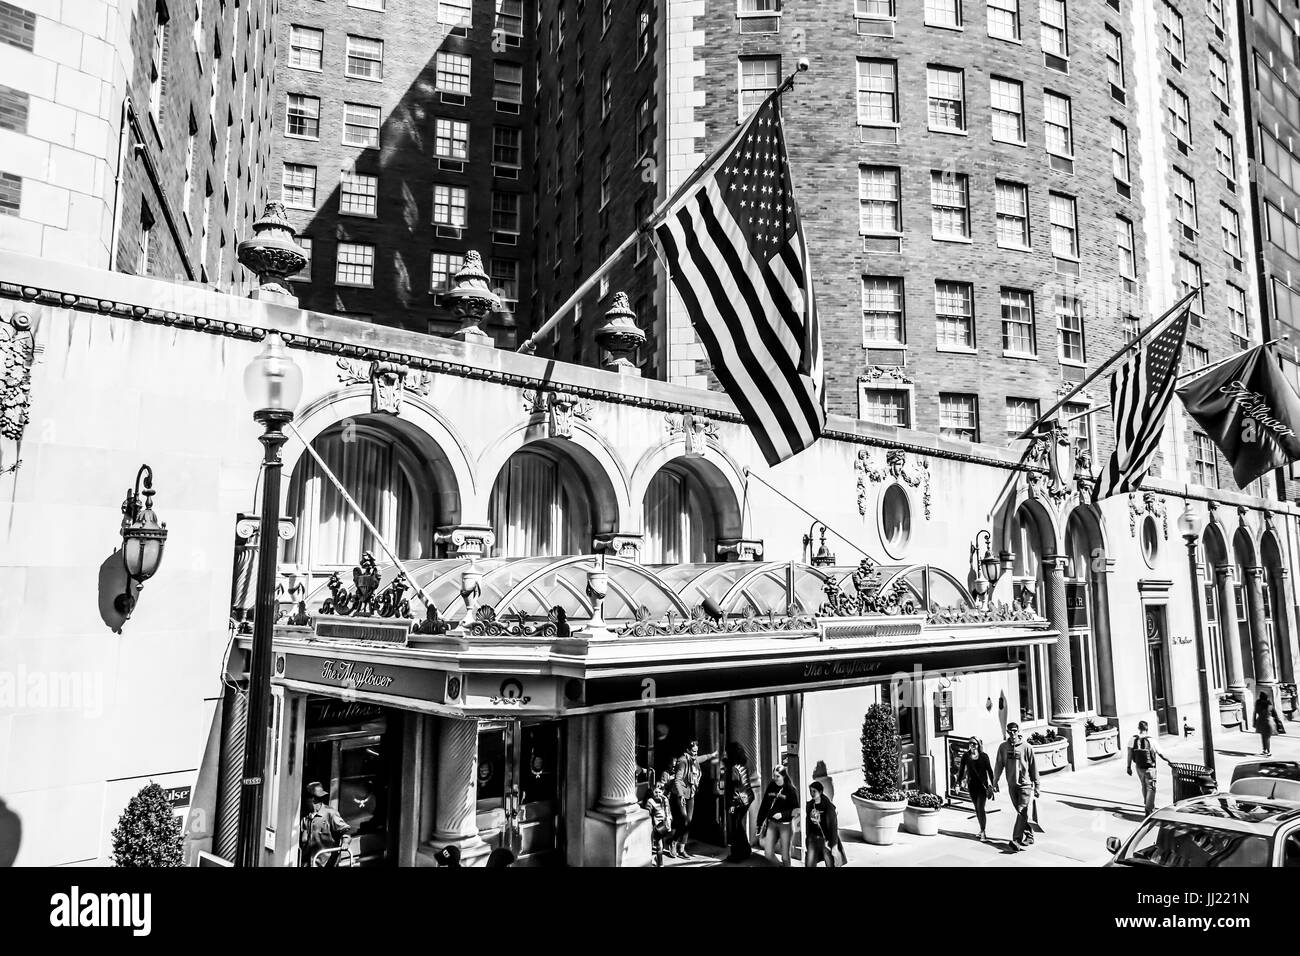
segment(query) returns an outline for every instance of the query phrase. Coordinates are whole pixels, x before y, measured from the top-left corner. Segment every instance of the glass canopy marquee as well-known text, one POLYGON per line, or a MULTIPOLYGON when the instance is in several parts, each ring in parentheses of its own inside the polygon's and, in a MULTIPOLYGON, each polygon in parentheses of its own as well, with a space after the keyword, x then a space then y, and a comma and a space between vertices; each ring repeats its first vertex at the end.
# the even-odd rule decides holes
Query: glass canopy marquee
MULTIPOLYGON (((820 568, 793 562, 743 562, 647 566, 607 555, 602 566, 610 581, 602 612, 606 622, 637 619, 640 607, 642 618, 690 617, 692 610, 710 597, 725 615, 786 614, 792 595, 805 612, 814 613, 827 602, 828 586, 852 595, 854 566, 820 568)), ((578 555, 559 557, 418 560, 405 563, 411 577, 412 614, 422 617, 423 593, 434 603, 440 618, 450 622, 461 621, 466 607, 461 595, 462 574, 472 567, 482 574, 477 606, 492 606, 498 618, 523 616, 526 620, 545 620, 551 607, 561 606, 572 623, 592 618, 593 606, 586 587, 589 573, 602 567, 599 556, 578 555)), ((875 565, 882 590, 900 583, 904 594, 914 599, 919 613, 931 607, 966 607, 975 604, 964 586, 953 575, 929 565, 875 565)), ((330 593, 322 586, 307 598, 307 607, 315 612, 330 593)), ((380 567, 379 592, 394 580, 397 571, 392 565, 380 567)), ((339 575, 344 585, 351 585, 346 573, 339 575)))

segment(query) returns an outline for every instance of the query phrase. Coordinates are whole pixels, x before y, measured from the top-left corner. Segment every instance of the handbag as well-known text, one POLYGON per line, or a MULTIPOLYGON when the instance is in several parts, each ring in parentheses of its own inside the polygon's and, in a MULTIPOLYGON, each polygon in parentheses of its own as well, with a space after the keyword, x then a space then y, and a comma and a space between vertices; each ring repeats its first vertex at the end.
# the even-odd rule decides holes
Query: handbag
POLYGON ((1286 734, 1286 727, 1279 715, 1274 717, 1277 734, 1286 734))

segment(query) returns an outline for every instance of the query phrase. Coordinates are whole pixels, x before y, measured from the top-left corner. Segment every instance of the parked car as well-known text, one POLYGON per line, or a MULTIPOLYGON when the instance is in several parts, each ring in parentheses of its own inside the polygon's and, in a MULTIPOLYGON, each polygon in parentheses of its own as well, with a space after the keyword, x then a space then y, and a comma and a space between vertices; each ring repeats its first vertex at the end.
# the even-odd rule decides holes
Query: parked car
POLYGON ((1154 812, 1126 841, 1116 837, 1107 838, 1107 848, 1115 855, 1107 866, 1142 866, 1184 868, 1221 867, 1300 867, 1300 800, 1267 799, 1232 793, 1195 796, 1154 812))
POLYGON ((1300 802, 1300 762, 1273 760, 1245 762, 1235 767, 1229 789, 1230 793, 1266 799, 1281 799, 1300 802))

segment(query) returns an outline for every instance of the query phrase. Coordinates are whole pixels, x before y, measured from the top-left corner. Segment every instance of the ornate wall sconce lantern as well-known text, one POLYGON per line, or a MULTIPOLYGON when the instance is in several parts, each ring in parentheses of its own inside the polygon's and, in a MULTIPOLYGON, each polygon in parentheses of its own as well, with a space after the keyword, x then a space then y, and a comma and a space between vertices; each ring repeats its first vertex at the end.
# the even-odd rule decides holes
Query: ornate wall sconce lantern
POLYGON ((991 532, 982 529, 977 535, 970 547, 970 558, 974 579, 973 590, 976 596, 982 600, 988 600, 992 589, 996 584, 1002 573, 1002 561, 991 551, 991 532), (983 553, 980 555, 980 544, 982 540, 984 544, 983 553))
POLYGON ((131 587, 131 583, 141 586, 156 573, 161 561, 168 532, 164 523, 160 522, 152 507, 154 493, 152 468, 146 464, 139 469, 133 490, 129 488, 122 506, 123 519, 121 527, 123 561, 128 578, 126 590, 115 599, 114 609, 125 618, 129 620, 137 601, 131 587))

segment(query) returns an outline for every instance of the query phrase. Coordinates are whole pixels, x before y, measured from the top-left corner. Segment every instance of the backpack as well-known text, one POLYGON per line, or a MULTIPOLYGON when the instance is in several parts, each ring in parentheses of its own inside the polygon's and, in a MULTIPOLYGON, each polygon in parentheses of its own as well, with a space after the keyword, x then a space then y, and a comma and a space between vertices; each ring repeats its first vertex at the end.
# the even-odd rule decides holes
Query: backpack
POLYGON ((1155 766, 1155 757, 1151 747, 1149 738, 1135 736, 1133 746, 1133 761, 1140 770, 1150 769, 1155 766))

